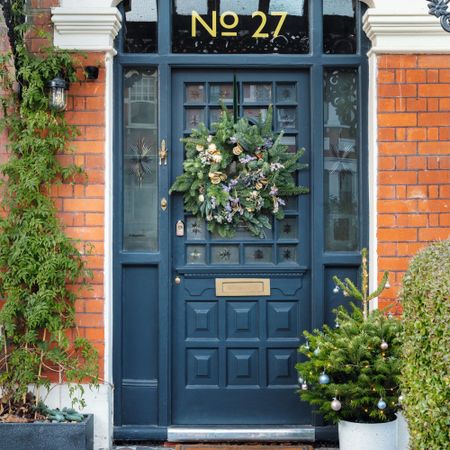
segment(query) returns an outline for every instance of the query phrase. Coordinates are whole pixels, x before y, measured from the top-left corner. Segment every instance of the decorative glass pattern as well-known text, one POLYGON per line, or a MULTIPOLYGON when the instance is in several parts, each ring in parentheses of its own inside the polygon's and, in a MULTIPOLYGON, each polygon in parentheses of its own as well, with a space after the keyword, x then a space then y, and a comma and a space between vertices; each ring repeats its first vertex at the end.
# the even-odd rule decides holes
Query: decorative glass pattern
POLYGON ((303 0, 172 0, 173 4, 172 29, 172 53, 212 53, 221 54, 238 53, 242 54, 251 53, 263 53, 304 54, 309 52, 309 13, 308 2, 303 0), (194 10, 199 14, 198 18, 194 20, 192 14, 194 10))
POLYGON ((155 53, 157 50, 157 21, 158 15, 157 4, 157 0, 129 0, 124 2, 124 11, 125 9, 123 28, 124 26, 124 51, 130 53, 155 53))
POLYGON ((295 104, 297 101, 296 83, 281 83, 277 85, 277 102, 281 104, 295 104))
POLYGON ((285 239, 283 240, 291 239, 297 239, 298 235, 298 222, 297 218, 286 218, 281 221, 279 221, 278 225, 279 235, 279 239, 285 239))
POLYGON ((356 0, 323 0, 324 53, 331 54, 355 54, 357 49, 356 28, 356 0))
POLYGON ((123 147, 124 213, 123 249, 127 251, 144 252, 153 252, 158 250, 158 162, 157 154, 158 142, 158 125, 157 112, 158 108, 157 91, 158 78, 156 70, 130 68, 124 72, 124 143, 123 147))
POLYGON ((211 264, 239 264, 239 245, 231 245, 217 246, 215 245, 211 247, 211 264))
POLYGON ((223 102, 226 103, 233 103, 233 84, 226 84, 220 83, 222 84, 210 84, 210 103, 219 103, 223 102))
POLYGON ((245 264, 253 264, 272 263, 272 246, 262 246, 247 245, 245 248, 245 264))
POLYGON ((278 262, 281 264, 296 264, 298 260, 297 247, 296 245, 287 245, 285 246, 279 246, 278 249, 278 262))
POLYGON ((200 109, 198 108, 194 109, 188 108, 185 110, 186 118, 186 125, 185 123, 186 130, 190 130, 199 126, 200 124, 205 122, 204 109, 200 109))
POLYGON ((205 247, 203 246, 198 246, 188 245, 186 248, 186 253, 187 253, 186 257, 188 265, 189 264, 205 264, 206 262, 206 256, 205 247))
POLYGON ((243 89, 244 93, 244 103, 272 103, 272 84, 250 83, 244 83, 243 89))
POLYGON ((295 108, 278 108, 277 111, 278 125, 280 129, 293 129, 297 128, 297 116, 295 108))
POLYGON ((358 125, 357 97, 358 93, 357 84, 357 71, 352 69, 339 69, 325 71, 324 115, 325 119, 324 142, 324 193, 325 215, 324 219, 325 227, 325 247, 327 251, 353 251, 358 249, 359 229, 358 215, 359 211, 359 158, 360 153, 358 137, 358 125))
POLYGON ((186 224, 186 232, 188 240, 202 240, 206 238, 206 227, 205 222, 201 220, 194 217, 188 217, 186 224))
POLYGON ((205 94, 204 85, 202 84, 188 84, 186 87, 186 103, 193 104, 201 104, 205 102, 205 94))

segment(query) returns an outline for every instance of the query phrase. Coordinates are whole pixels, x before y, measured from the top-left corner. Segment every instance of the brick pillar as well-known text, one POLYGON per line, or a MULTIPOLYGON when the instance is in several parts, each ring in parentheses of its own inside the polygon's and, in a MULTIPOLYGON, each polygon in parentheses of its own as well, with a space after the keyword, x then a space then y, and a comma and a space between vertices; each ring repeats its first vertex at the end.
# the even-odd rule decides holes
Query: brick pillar
POLYGON ((419 250, 431 242, 447 238, 450 234, 450 61, 449 55, 387 55, 378 58, 378 197, 378 266, 380 274, 385 270, 390 271, 392 288, 386 291, 378 304, 382 308, 391 305, 398 311, 397 297, 399 285, 411 259, 419 250))

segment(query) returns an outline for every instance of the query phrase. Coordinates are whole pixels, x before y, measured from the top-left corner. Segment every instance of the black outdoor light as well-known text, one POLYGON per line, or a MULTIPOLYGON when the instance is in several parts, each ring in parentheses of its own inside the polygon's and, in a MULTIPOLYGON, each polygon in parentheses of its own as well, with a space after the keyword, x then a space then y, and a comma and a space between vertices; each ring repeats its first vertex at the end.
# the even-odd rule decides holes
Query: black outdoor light
POLYGON ((67 100, 66 91, 68 88, 68 84, 62 77, 58 75, 49 82, 49 105, 52 110, 57 111, 64 111, 67 105, 67 100))
POLYGON ((87 66, 84 68, 86 79, 89 80, 97 80, 99 75, 99 68, 96 66, 87 66))

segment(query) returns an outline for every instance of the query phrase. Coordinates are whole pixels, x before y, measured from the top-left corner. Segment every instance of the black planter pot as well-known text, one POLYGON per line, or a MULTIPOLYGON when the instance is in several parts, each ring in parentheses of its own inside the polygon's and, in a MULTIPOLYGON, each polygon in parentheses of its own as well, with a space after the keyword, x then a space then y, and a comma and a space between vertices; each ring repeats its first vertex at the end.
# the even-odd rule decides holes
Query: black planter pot
POLYGON ((93 440, 94 420, 92 415, 87 415, 84 421, 80 423, 45 423, 41 422, 29 423, 0 423, 0 450, 93 450, 93 440))

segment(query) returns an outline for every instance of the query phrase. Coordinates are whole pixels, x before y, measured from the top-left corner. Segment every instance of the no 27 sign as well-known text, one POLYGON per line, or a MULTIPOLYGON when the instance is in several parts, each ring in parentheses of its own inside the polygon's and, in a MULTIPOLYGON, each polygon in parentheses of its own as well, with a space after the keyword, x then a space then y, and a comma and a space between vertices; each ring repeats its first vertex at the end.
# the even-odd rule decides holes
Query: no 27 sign
MULTIPOLYGON (((200 16, 198 12, 192 10, 192 37, 196 37, 198 24, 199 24, 213 37, 217 37, 218 31, 218 12, 213 10, 210 24, 200 16)), ((239 17, 235 12, 227 11, 219 16, 220 25, 223 30, 220 34, 225 37, 235 37, 238 35, 239 23, 239 17)), ((267 14, 261 11, 256 11, 252 14, 252 18, 257 21, 258 27, 254 34, 251 36, 254 38, 268 38, 270 33, 266 31, 267 19, 267 14)), ((269 16, 278 17, 279 19, 278 23, 273 33, 273 37, 278 37, 288 15, 288 12, 271 12, 269 16)))

